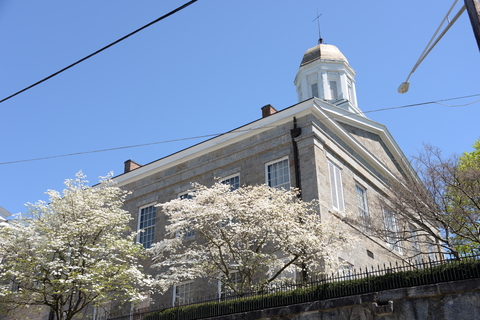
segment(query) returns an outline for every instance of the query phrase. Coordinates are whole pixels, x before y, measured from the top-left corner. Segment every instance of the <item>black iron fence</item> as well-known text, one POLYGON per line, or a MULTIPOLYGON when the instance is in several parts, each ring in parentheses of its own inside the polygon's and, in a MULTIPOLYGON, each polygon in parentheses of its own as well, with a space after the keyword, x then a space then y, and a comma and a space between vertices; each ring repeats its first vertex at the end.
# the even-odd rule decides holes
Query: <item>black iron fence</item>
POLYGON ((282 306, 293 304, 375 292, 385 290, 416 286, 450 281, 480 278, 480 256, 464 257, 460 260, 434 260, 398 263, 394 265, 387 265, 355 270, 345 270, 339 273, 314 277, 305 282, 272 284, 266 287, 256 287, 240 295, 236 293, 223 293, 221 297, 206 297, 187 305, 151 310, 146 309, 136 310, 131 314, 118 317, 112 317, 108 320, 191 320, 282 306))

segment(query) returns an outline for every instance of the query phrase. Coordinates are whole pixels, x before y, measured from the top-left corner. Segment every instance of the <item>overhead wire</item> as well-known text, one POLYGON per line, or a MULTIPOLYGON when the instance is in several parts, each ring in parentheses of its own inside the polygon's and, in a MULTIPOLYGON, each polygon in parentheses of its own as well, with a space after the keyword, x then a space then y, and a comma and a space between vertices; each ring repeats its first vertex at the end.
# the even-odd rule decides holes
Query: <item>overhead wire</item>
POLYGON ((174 14, 184 9, 199 0, 192 0, 183 5, 154 20, 151 22, 122 37, 115 41, 92 53, 81 59, 58 71, 27 87, 1 100, 0 99, 0 103, 1 103, 10 99, 17 95, 30 89, 54 77, 63 72, 84 61, 109 48, 118 43, 124 40, 146 28, 174 14))
MULTIPOLYGON (((56 158, 103 152, 147 146, 175 142, 220 136, 226 134, 252 131, 267 128, 272 128, 275 126, 261 126, 263 127, 235 130, 235 129, 227 132, 219 133, 183 138, 147 143, 134 145, 110 148, 90 151, 77 152, 73 153, 58 155, 35 158, 11 161, 7 162, 1 162, 0 165, 14 164, 17 163, 51 159, 56 158)), ((480 95, 480 93, 477 94, 452 98, 438 100, 401 106, 377 109, 360 112, 352 112, 352 114, 361 114, 406 108, 415 107, 431 104, 437 104, 449 107, 457 107, 469 105, 480 101, 478 100, 468 103, 460 105, 451 105, 443 104, 442 102, 475 97, 480 95)), ((324 119, 338 118, 345 117, 342 115, 337 115, 333 117, 325 117, 324 119)))

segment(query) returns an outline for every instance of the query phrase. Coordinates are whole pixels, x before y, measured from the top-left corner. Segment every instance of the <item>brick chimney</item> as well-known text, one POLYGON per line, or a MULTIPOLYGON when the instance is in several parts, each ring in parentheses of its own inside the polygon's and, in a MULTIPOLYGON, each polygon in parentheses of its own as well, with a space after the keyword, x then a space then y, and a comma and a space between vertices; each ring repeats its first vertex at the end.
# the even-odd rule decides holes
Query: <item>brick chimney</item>
POLYGON ((138 168, 142 166, 141 165, 132 160, 128 160, 124 162, 124 173, 126 173, 138 168))
POLYGON ((262 118, 264 118, 273 114, 277 112, 277 111, 272 105, 268 104, 261 108, 262 110, 262 118))

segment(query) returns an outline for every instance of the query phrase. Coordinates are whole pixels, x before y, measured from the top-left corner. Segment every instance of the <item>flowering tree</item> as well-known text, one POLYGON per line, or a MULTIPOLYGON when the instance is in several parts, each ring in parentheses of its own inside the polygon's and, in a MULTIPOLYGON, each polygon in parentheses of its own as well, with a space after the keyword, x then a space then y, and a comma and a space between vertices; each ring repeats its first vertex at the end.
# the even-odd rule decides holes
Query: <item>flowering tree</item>
POLYGON ((444 156, 439 148, 426 144, 424 148, 412 161, 420 178, 417 180, 413 179, 403 184, 392 180, 389 190, 390 198, 383 205, 395 215, 397 221, 396 232, 390 232, 387 237, 407 249, 411 248, 410 255, 432 254, 442 255, 446 253, 453 257, 458 258, 465 254, 478 253, 480 246, 480 140, 474 144, 474 151, 458 156, 444 156))
POLYGON ((158 281, 164 290, 173 284, 190 279, 205 277, 221 281, 226 288, 240 295, 254 285, 265 286, 298 268, 313 273, 332 271, 339 266, 338 253, 347 247, 354 239, 340 226, 339 221, 325 222, 320 219, 318 201, 304 202, 297 197, 299 191, 271 188, 265 185, 257 186, 248 186, 234 190, 228 185, 217 183, 211 188, 196 184, 196 191, 190 199, 177 199, 158 205, 170 219, 170 224, 166 226, 166 239, 153 245, 151 250, 155 267, 159 269, 158 281))
POLYGON ((3 309, 25 306, 47 306, 55 315, 57 320, 70 320, 89 305, 101 307, 112 301, 134 301, 142 298, 142 293, 150 284, 150 280, 143 272, 137 261, 144 253, 143 248, 135 243, 135 234, 129 230, 128 223, 131 218, 127 212, 121 209, 126 193, 114 185, 109 177, 103 178, 97 187, 89 187, 81 171, 74 180, 66 180, 63 194, 50 190, 46 193, 51 197, 49 203, 41 202, 34 204, 28 204, 30 215, 26 217, 18 217, 0 230, 0 256, 4 256, 0 267, 0 300, 3 309))

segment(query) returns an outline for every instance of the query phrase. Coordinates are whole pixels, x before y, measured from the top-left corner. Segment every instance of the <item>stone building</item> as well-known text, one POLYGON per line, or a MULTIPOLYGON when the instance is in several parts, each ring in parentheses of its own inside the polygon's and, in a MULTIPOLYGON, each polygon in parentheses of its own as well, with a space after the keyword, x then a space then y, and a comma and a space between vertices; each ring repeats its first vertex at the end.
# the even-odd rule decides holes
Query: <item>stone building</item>
MULTIPOLYGON (((349 214, 360 223, 350 225, 364 236, 355 251, 341 253, 341 257, 352 268, 398 261, 404 258, 401 248, 372 236, 369 231, 372 221, 382 221, 387 229, 395 229, 395 219, 382 210, 379 200, 384 197, 388 178, 412 176, 413 171, 401 150, 385 126, 367 118, 358 106, 355 85, 355 72, 337 47, 322 43, 306 51, 294 81, 299 102, 278 112, 272 105, 263 106, 260 119, 188 148, 145 165, 140 165, 131 160, 125 161, 125 172, 114 178, 120 187, 132 191, 125 205, 134 218, 132 222, 133 229, 143 231, 137 240, 147 248, 154 242, 162 240, 165 232, 166 217, 155 208, 156 204, 165 202, 188 194, 192 181, 209 186, 219 179, 235 186, 261 184, 266 183, 273 187, 297 187, 301 189, 303 200, 319 199, 321 203, 320 213, 323 219, 337 219, 349 214)), ((195 298, 214 294, 218 289, 203 282, 187 282, 176 285, 165 294, 154 299, 158 305, 169 305, 188 302, 195 298)))
POLYGON ((1 227, 3 223, 4 224, 6 223, 6 219, 10 216, 12 215, 6 210, 2 207, 0 207, 0 227, 1 227))

